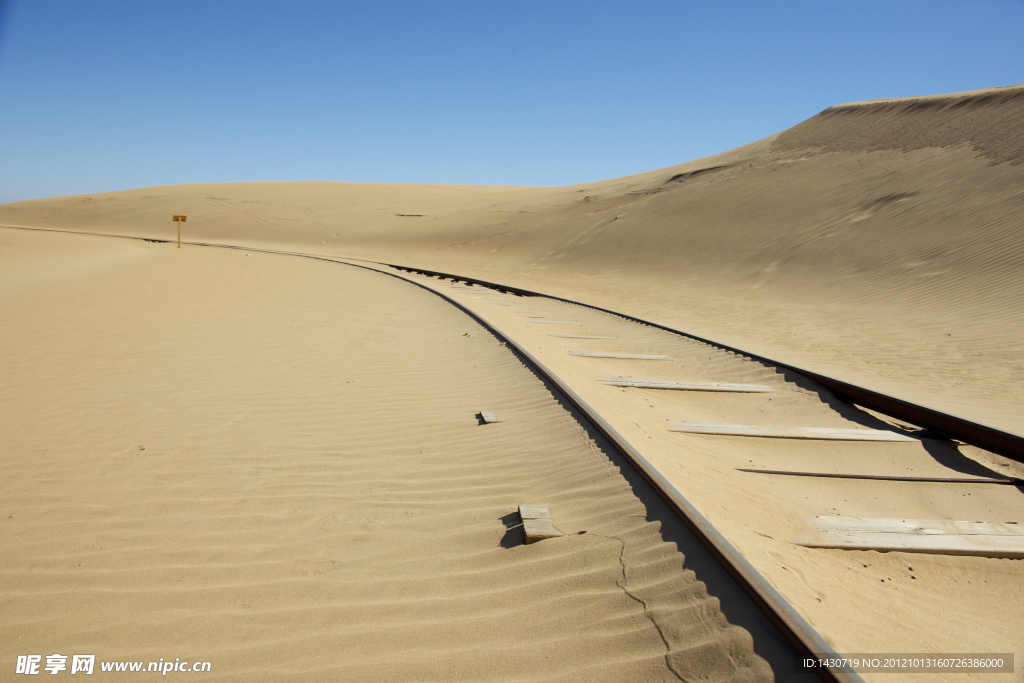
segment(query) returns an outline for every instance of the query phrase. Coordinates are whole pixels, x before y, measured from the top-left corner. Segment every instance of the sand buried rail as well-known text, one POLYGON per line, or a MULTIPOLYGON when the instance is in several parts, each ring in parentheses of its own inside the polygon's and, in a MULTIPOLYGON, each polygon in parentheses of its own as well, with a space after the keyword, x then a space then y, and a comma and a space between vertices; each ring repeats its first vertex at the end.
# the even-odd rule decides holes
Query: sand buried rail
MULTIPOLYGON (((492 332, 558 390, 633 467, 677 516, 776 629, 801 658, 827 659, 835 655, 834 649, 696 508, 655 468, 605 420, 563 381, 527 350, 493 324, 441 291, 432 289, 401 275, 395 275, 447 300, 492 332)), ((851 683, 863 681, 858 674, 840 667, 818 667, 813 670, 822 681, 851 683)), ((416 270, 392 266, 400 270, 423 272, 416 270)))
POLYGON ((399 265, 374 262, 397 270, 460 280, 524 296, 543 297, 588 308, 669 332, 784 369, 791 370, 817 382, 834 393, 840 399, 928 429, 940 435, 968 443, 1024 463, 1024 435, 1012 433, 946 413, 795 366, 781 362, 651 321, 583 302, 477 279, 399 265))
MULTIPOLYGON (((380 266, 435 275, 440 274, 366 261, 359 263, 321 255, 223 244, 191 242, 195 246, 204 246, 301 257, 370 270, 400 279, 442 298, 463 312, 492 333, 539 375, 579 413, 637 473, 666 504, 727 575, 731 578, 789 646, 796 659, 833 659, 837 655, 832 647, 707 519, 655 468, 598 413, 536 357, 494 325, 446 293, 430 288, 403 275, 380 270, 380 266)), ((862 681, 859 675, 845 668, 820 666, 809 671, 824 681, 850 683, 862 681)), ((521 294, 519 290, 498 285, 488 285, 496 289, 521 294)), ((78 231, 41 229, 47 231, 97 235, 78 231)), ((124 239, 125 235, 102 235, 124 239)), ((785 676, 791 672, 778 671, 778 675, 785 676)), ((147 239, 140 236, 127 239, 147 239)))
MULTIPOLYGON (((465 283, 470 286, 478 285, 499 291, 525 297, 541 297, 581 306, 669 332, 784 369, 791 370, 819 383, 841 399, 930 430, 939 435, 962 441, 1024 463, 1024 436, 989 426, 811 371, 648 320, 591 304, 475 278, 408 266, 356 258, 330 257, 318 254, 264 249, 236 245, 185 241, 193 245, 297 256, 338 263, 358 262, 465 283)), ((173 241, 157 238, 53 228, 0 225, 10 229, 98 236, 137 240, 158 243, 168 243, 173 241)))

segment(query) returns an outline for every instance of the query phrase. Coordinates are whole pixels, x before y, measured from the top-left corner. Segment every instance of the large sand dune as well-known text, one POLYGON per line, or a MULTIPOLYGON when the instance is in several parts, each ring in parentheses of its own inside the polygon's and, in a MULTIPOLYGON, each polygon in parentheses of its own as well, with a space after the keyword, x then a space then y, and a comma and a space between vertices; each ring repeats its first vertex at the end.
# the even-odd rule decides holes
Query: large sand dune
POLYGON ((566 295, 637 314, 1010 430, 1024 431, 1024 353, 1018 341, 1024 324, 1024 228, 1024 86, 949 95, 840 105, 778 135, 718 156, 636 176, 571 187, 545 188, 320 183, 250 183, 178 186, 23 202, 0 207, 0 224, 174 238, 170 214, 187 213, 186 239, 281 246, 377 259, 469 274, 566 295))

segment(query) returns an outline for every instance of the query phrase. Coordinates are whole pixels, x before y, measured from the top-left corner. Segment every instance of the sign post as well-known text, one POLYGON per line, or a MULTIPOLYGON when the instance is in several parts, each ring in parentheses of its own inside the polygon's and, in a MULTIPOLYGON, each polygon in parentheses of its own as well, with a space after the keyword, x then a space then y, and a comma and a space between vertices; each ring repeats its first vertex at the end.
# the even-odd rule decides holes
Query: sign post
POLYGON ((181 242, 181 223, 186 222, 187 217, 183 215, 174 215, 172 220, 178 224, 178 247, 180 250, 181 242))

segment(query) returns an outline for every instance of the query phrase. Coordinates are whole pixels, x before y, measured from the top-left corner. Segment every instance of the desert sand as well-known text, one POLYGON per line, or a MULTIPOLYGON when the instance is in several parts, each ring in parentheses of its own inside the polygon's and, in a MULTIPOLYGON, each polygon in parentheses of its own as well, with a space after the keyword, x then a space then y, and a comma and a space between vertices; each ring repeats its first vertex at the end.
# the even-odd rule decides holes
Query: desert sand
POLYGON ((729 623, 646 508, 616 464, 535 375, 479 324, 430 294, 378 273, 285 257, 67 236, 4 233, 3 264, 61 276, 5 288, 3 366, 3 620, 0 630, 5 661, 27 653, 96 654, 99 660, 203 660, 214 664, 208 677, 219 680, 666 680, 703 675, 719 680, 770 680, 768 665, 753 653, 750 633, 729 623), (559 529, 574 536, 525 546, 514 516, 519 503, 548 504, 559 529), (483 408, 501 415, 501 424, 481 426, 475 415, 483 408))
MULTIPOLYGON (((512 680, 667 680, 679 673, 764 678, 758 631, 705 593, 646 496, 627 482, 609 454, 520 362, 471 319, 435 296, 383 273, 278 255, 116 238, 175 239, 171 214, 187 214, 184 240, 416 266, 486 279, 616 309, 1016 433, 1024 433, 1024 277, 1024 87, 839 105, 779 134, 717 156, 625 178, 557 188, 295 182, 170 186, 0 205, 3 408, 5 655, 18 654, 26 637, 48 653, 94 646, 108 660, 189 655, 214 661, 224 679, 409 679, 512 680), (588 534, 517 546, 503 521, 522 502, 549 503, 561 529, 588 534), (666 605, 664 612, 628 596, 633 580, 666 605), (482 428, 473 416, 483 408, 512 419, 482 428)), ((545 300, 535 315, 576 322, 604 341, 558 338, 509 306, 455 292, 559 373, 657 466, 841 652, 1015 652, 1024 659, 1024 571, 1019 560, 807 549, 788 542, 810 514, 1024 522, 1021 492, 1013 487, 807 480, 736 472, 737 467, 936 476, 1017 474, 1018 464, 953 444, 799 442, 670 433, 667 419, 841 428, 884 424, 791 374, 580 307, 545 300), (607 375, 769 384, 773 394, 716 395, 614 388, 595 381, 607 375), (678 360, 664 363, 570 357, 569 350, 664 354, 678 360)), ((429 289, 452 285, 420 277, 429 289)))

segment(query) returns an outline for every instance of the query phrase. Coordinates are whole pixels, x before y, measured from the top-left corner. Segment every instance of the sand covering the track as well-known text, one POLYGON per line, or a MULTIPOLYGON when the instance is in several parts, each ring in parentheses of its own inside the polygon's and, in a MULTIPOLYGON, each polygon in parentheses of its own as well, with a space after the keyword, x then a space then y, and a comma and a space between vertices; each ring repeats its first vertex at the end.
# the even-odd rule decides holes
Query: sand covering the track
POLYGON ((674 680, 674 674, 718 680, 767 680, 771 675, 745 630, 730 625, 672 545, 600 446, 509 351, 464 314, 430 294, 392 278, 348 267, 286 257, 81 237, 7 232, 0 236, 2 345, 0 498, 3 502, 0 652, 11 667, 19 654, 95 654, 101 660, 210 660, 213 680, 674 680), (587 533, 525 546, 514 513, 518 503, 548 504, 561 531, 587 533), (474 415, 484 408, 496 412, 504 422, 482 427, 474 415))
MULTIPOLYGON (((778 476, 738 471, 744 469, 920 477, 1024 477, 1024 464, 934 439, 886 443, 798 440, 669 432, 669 421, 754 424, 760 426, 891 430, 894 425, 836 399, 830 392, 808 379, 681 336, 573 304, 546 299, 505 297, 499 305, 477 286, 467 288, 420 276, 417 280, 452 295, 520 343, 594 408, 714 524, 838 652, 1002 652, 1024 653, 1024 560, 1001 558, 807 548, 790 542, 805 530, 811 516, 996 521, 1024 525, 1024 496, 1013 486, 778 476), (756 384, 772 389, 763 393, 721 393, 623 388, 600 382, 601 377, 756 384), (578 323, 556 331, 602 338, 549 337, 556 325, 535 325, 523 310, 545 311, 544 319, 578 323), (580 351, 609 354, 639 354, 672 360, 627 359, 572 355, 580 351)), ((928 673, 928 681, 963 681, 965 675, 928 673)), ((905 673, 864 675, 870 681, 900 681, 905 673)), ((1012 681, 1013 674, 976 674, 980 680, 1012 681)))

